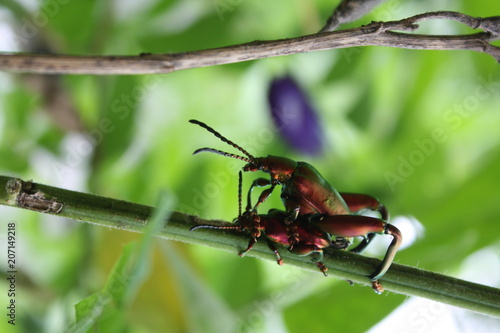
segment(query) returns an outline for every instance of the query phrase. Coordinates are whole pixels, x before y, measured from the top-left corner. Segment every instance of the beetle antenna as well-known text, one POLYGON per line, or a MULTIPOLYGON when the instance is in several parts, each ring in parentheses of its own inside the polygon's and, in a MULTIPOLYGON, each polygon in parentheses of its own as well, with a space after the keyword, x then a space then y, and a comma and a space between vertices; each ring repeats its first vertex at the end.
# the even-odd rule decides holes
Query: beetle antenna
POLYGON ((207 225, 201 224, 203 225, 198 225, 194 226, 189 229, 191 231, 193 231, 197 229, 205 228, 209 229, 228 230, 236 230, 240 228, 239 226, 221 226, 211 225, 207 225))
POLYGON ((242 215, 242 210, 241 212, 242 206, 242 172, 240 169, 239 173, 239 177, 238 194, 238 219, 240 219, 242 215))
POLYGON ((221 135, 221 134, 206 124, 202 122, 197 120, 192 119, 188 121, 199 126, 204 128, 208 131, 213 134, 222 141, 232 146, 253 160, 256 158, 244 149, 235 143, 221 135))
POLYGON ((234 158, 237 159, 244 161, 248 163, 250 163, 253 161, 250 158, 234 154, 211 148, 199 148, 201 149, 197 149, 192 155, 197 154, 201 152, 205 152, 205 151, 214 153, 228 157, 234 158))

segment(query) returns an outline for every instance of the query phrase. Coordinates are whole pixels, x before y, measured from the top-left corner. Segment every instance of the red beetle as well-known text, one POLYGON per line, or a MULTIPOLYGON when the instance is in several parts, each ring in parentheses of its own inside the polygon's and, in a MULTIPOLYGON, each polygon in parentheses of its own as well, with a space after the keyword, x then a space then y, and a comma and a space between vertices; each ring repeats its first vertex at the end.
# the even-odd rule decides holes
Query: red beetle
POLYGON ((377 234, 387 234, 394 237, 382 262, 373 274, 369 276, 372 282, 372 288, 379 294, 384 289, 378 280, 387 272, 402 241, 402 235, 397 228, 381 219, 357 215, 331 215, 313 214, 301 215, 294 221, 294 225, 298 241, 292 244, 288 235, 288 225, 285 220, 289 216, 288 212, 272 209, 266 214, 257 215, 253 211, 248 209, 251 205, 249 195, 246 211, 241 215, 241 192, 242 174, 240 170, 239 177, 239 214, 233 225, 226 226, 203 224, 192 227, 190 231, 202 228, 225 230, 233 230, 249 233, 251 237, 247 248, 238 254, 242 256, 253 248, 259 237, 264 236, 267 240, 270 249, 275 253, 278 264, 282 265, 283 261, 274 243, 287 246, 292 253, 299 255, 314 255, 312 259, 326 277, 327 269, 321 261, 323 257, 323 248, 332 247, 339 249, 345 249, 349 246, 349 242, 343 240, 347 238, 377 234), (332 236, 341 237, 341 242, 332 240, 332 236))

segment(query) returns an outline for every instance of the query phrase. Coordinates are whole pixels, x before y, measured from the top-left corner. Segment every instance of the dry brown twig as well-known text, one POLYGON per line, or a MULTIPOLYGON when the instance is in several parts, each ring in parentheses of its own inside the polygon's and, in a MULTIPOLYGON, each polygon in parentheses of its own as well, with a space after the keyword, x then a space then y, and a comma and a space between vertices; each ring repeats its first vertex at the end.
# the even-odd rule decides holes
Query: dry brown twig
POLYGON ((82 74, 105 75, 151 74, 170 73, 179 70, 234 63, 258 59, 324 50, 365 46, 381 46, 411 49, 436 50, 468 50, 489 54, 500 63, 500 48, 490 43, 500 38, 500 16, 477 18, 456 12, 441 11, 421 14, 397 21, 374 22, 361 27, 331 32, 322 32, 295 38, 267 41, 256 41, 248 43, 212 49, 168 54, 144 54, 132 56, 91 56, 7 53, 0 54, 0 70, 4 71, 45 74, 82 74), (418 22, 431 19, 447 19, 460 22, 474 29, 481 29, 481 32, 465 35, 426 35, 409 33, 418 29, 418 22))

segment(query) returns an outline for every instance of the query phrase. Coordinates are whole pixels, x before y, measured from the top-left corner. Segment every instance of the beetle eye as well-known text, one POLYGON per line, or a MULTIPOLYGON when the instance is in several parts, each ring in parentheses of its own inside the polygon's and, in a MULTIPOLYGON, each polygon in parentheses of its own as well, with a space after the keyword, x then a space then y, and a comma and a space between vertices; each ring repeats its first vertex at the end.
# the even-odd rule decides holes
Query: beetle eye
POLYGON ((256 165, 252 163, 250 163, 246 164, 243 168, 243 171, 248 172, 254 172, 259 170, 257 166, 256 165))

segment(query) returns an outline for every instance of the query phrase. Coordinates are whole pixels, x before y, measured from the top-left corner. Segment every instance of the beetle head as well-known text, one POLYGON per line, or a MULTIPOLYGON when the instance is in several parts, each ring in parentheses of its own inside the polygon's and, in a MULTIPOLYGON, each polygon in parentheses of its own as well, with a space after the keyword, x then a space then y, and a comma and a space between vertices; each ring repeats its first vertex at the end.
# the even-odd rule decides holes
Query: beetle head
POLYGON ((271 179, 279 183, 283 183, 288 181, 297 167, 297 162, 286 157, 274 156, 270 155, 262 160, 260 170, 270 174, 271 179))
POLYGON ((253 172, 259 170, 270 174, 272 182, 282 183, 288 181, 297 167, 297 162, 287 158, 277 156, 259 157, 257 158, 249 153, 243 148, 223 136, 218 132, 204 123, 197 120, 190 120, 190 122, 196 124, 210 132, 222 141, 237 149, 245 155, 243 156, 234 154, 211 148, 201 148, 195 151, 194 154, 206 151, 241 160, 248 163, 243 167, 243 171, 248 171, 253 172))
POLYGON ((249 159, 247 164, 243 167, 243 171, 248 172, 262 171, 267 172, 267 165, 266 163, 267 157, 261 157, 257 158, 249 159))

